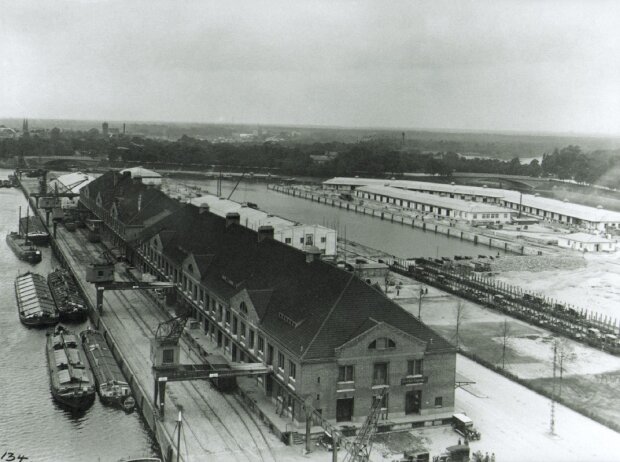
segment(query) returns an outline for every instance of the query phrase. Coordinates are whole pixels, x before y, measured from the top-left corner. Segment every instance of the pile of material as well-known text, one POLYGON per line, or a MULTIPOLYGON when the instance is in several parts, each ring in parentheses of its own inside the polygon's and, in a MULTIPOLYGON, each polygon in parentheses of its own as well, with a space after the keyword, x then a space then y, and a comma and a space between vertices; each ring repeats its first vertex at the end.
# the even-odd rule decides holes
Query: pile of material
POLYGON ((490 264, 491 271, 496 272, 519 271, 537 272, 558 269, 574 269, 587 266, 584 258, 580 256, 570 256, 560 255, 556 256, 548 255, 542 256, 504 256, 492 259, 478 259, 472 260, 481 263, 486 263, 490 264))

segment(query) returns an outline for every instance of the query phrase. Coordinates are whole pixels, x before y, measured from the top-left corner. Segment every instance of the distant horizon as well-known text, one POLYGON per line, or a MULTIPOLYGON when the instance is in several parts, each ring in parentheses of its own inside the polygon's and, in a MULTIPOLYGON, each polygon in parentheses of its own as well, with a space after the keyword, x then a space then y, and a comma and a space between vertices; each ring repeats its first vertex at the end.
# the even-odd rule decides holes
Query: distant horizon
MULTIPOLYGON (((112 124, 139 124, 187 126, 191 125, 255 127, 267 127, 290 128, 364 131, 373 130, 391 132, 421 132, 463 134, 485 134, 515 136, 548 137, 608 138, 613 139, 620 139, 620 131, 615 133, 575 132, 529 131, 502 129, 487 129, 406 127, 358 126, 310 124, 276 123, 241 122, 211 122, 163 120, 116 119, 94 118, 70 118, 62 117, 58 118, 38 117, 20 117, 0 116, 0 121, 14 121, 21 126, 23 119, 56 122, 77 122, 86 123, 91 122, 101 124, 105 122, 112 124)), ((101 129, 100 125, 92 128, 101 129)))
POLYGON ((534 136, 620 137, 620 32, 617 26, 620 2, 609 0, 547 0, 540 2, 516 0, 455 2, 451 0, 394 0, 387 5, 377 0, 335 2, 327 0, 243 0, 225 3, 220 0, 159 1, 84 0, 27 0, 3 9, 0 19, 0 112, 7 114, 31 114, 46 120, 99 120, 163 123, 198 123, 398 131, 406 130, 469 133, 530 134, 534 136))

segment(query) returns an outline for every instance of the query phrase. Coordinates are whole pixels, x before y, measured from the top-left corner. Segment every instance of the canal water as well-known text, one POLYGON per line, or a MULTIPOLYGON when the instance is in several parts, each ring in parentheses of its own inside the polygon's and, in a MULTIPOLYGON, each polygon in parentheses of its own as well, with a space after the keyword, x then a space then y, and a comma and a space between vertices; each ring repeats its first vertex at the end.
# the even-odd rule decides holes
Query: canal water
MULTIPOLYGON (((14 280, 18 273, 34 271, 45 275, 59 264, 52 257, 50 248, 43 248, 43 262, 33 265, 19 261, 6 244, 5 237, 8 232, 17 230, 18 210, 20 204, 25 214, 26 201, 22 193, 16 189, 0 188, 0 401, 0 458, 5 453, 14 453, 14 459, 7 454, 2 460, 16 460, 19 454, 28 457, 27 461, 80 462, 89 461, 98 462, 116 461, 121 458, 132 456, 157 455, 157 445, 137 412, 128 415, 119 410, 103 406, 97 398, 92 407, 80 413, 72 413, 58 406, 51 396, 45 352, 46 335, 44 330, 24 327, 19 321, 14 292, 14 280)), ((78 331, 85 329, 88 323, 69 325, 70 329, 78 331)), ((10 171, 0 169, 0 179, 6 179, 10 171)))
MULTIPOLYGON (((241 181, 229 199, 239 202, 254 202, 263 210, 292 220, 310 224, 324 225, 338 230, 340 236, 403 258, 428 257, 452 257, 456 255, 466 255, 471 256, 504 254, 505 251, 467 241, 463 241, 440 234, 385 221, 378 218, 349 211, 269 190, 266 183, 241 181)), ((215 180, 176 179, 165 179, 172 185, 179 183, 190 186, 195 186, 216 195, 217 185, 215 180)), ((237 182, 222 181, 222 196, 227 198, 237 182)), ((174 197, 181 197, 182 188, 177 195, 173 186, 170 194, 174 197)))

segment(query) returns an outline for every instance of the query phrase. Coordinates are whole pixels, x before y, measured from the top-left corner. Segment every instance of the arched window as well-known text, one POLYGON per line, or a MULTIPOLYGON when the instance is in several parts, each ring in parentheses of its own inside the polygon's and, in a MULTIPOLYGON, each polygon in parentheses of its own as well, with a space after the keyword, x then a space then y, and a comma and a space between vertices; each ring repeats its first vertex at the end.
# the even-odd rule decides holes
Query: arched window
POLYGON ((375 340, 374 340, 369 344, 368 349, 371 349, 382 350, 395 348, 396 346, 395 342, 391 339, 386 337, 382 337, 375 340))

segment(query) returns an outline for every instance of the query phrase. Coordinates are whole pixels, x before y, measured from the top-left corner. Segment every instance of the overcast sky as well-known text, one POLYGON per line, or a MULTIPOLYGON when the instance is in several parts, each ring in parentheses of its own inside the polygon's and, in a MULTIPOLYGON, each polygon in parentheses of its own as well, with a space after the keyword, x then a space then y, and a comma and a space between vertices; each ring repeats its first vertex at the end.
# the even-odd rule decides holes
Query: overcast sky
POLYGON ((542 131, 620 134, 620 1, 516 1, 340 1, 194 1, 0 0, 0 116, 9 117, 256 123, 487 130, 542 131))

